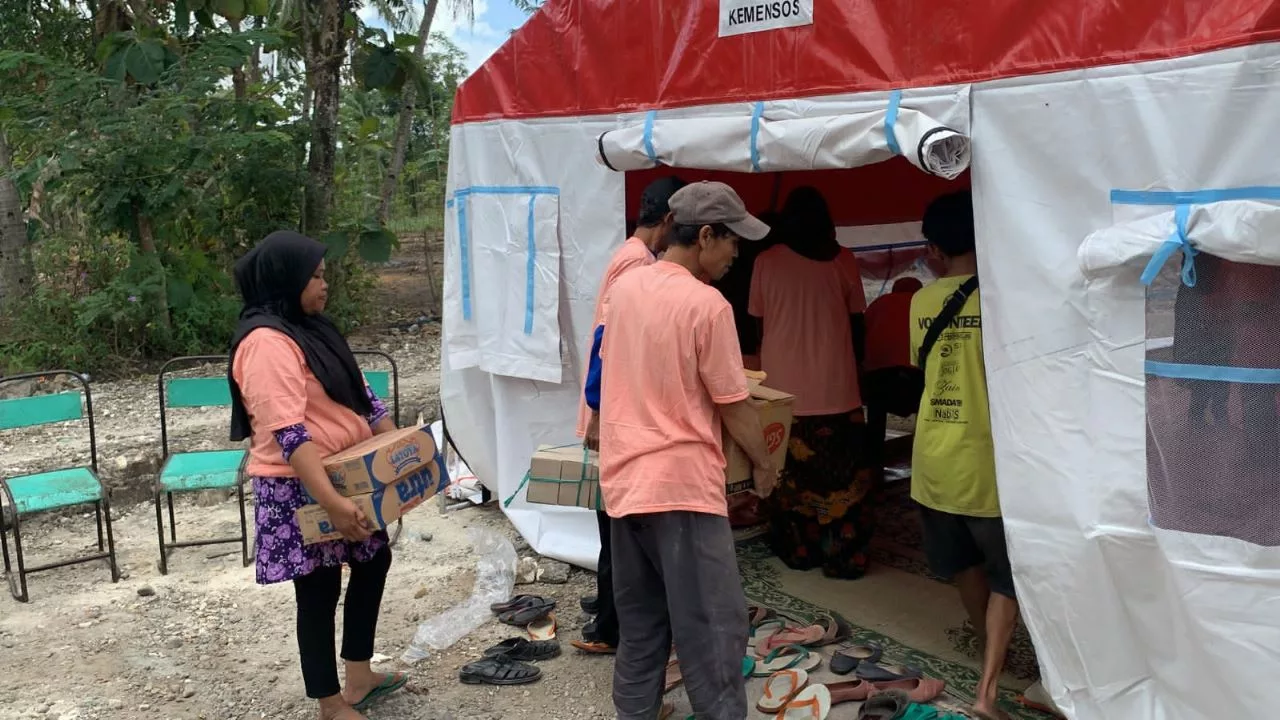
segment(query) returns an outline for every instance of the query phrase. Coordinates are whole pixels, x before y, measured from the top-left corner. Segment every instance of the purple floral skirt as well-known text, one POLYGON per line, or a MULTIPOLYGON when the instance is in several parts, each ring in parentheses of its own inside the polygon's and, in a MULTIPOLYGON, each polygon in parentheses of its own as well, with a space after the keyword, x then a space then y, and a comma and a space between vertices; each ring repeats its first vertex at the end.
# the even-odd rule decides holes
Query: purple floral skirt
POLYGON ((337 540, 305 545, 294 513, 308 502, 301 481, 295 477, 256 477, 252 478, 255 501, 255 529, 256 579, 258 584, 264 585, 288 581, 307 575, 322 567, 337 567, 350 562, 367 562, 390 541, 385 530, 376 531, 368 540, 360 542, 337 540))

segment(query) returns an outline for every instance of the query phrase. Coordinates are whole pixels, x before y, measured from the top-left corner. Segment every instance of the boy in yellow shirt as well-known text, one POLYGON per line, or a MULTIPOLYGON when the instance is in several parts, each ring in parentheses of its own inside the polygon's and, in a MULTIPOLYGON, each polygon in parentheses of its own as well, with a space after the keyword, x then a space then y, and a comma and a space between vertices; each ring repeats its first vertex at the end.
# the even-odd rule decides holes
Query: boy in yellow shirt
POLYGON ((946 268, 939 280, 917 292, 911 301, 911 358, 924 372, 924 389, 918 414, 913 453, 912 496, 921 506, 925 551, 933 574, 954 580, 977 635, 985 644, 982 673, 974 709, 981 719, 1002 719, 1007 717, 997 706, 998 680, 1019 615, 998 500, 983 353, 972 200, 968 190, 936 198, 923 215, 923 228, 930 254, 946 268), (941 330, 929 330, 939 320, 941 330))

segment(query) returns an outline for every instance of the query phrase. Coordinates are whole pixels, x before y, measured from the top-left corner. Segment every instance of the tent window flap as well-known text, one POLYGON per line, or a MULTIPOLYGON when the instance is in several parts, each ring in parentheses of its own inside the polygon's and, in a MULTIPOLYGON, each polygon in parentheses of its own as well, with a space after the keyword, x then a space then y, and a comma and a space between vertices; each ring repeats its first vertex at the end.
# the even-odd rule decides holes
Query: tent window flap
POLYGON ((474 367, 493 374, 556 383, 562 381, 561 345, 559 315, 560 261, 558 188, 535 186, 480 186, 458 189, 448 201, 450 234, 455 235, 458 261, 447 273, 458 280, 446 289, 445 318, 458 331, 445 336, 445 350, 454 369, 474 367))

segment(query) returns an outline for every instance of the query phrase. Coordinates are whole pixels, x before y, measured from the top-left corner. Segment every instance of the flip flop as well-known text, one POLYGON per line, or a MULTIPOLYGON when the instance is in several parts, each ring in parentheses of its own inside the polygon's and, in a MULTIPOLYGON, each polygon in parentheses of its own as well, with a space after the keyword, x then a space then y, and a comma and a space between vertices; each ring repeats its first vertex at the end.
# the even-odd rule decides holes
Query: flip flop
POLYGON ((392 673, 385 675, 381 683, 374 688, 359 701, 352 705, 353 709, 362 712, 384 698, 402 689, 408 683, 408 675, 404 673, 392 673))
POLYGON ((752 656, 744 656, 742 663, 742 674, 743 678, 750 678, 752 675, 756 666, 757 662, 756 658, 752 656))
POLYGON ((824 635, 826 629, 817 625, 812 625, 807 627, 782 629, 759 642, 755 647, 757 655, 767 655, 777 648, 788 645, 800 645, 808 647, 816 647, 824 635))
POLYGON ((671 657, 666 667, 664 681, 664 694, 671 691, 681 683, 683 679, 677 658, 671 657))
POLYGON ((875 683, 889 682, 911 678, 918 678, 923 677, 923 673, 920 669, 915 667, 890 664, 879 665, 874 663, 864 661, 859 663, 855 671, 856 677, 875 683))
POLYGON ((831 710, 831 694, 825 685, 818 684, 809 686, 800 691, 783 709, 779 717, 783 720, 826 720, 831 710))
POLYGON ((786 625, 784 621, 778 618, 772 618, 763 621, 757 625, 752 626, 748 640, 748 646, 753 649, 773 635, 786 629, 786 625))
POLYGON ((485 650, 483 654, 486 658, 502 655, 514 660, 523 661, 541 661, 555 658, 561 654, 561 648, 559 643, 553 640, 549 641, 531 641, 527 639, 518 637, 505 640, 485 650))
POLYGON ((580 651, 587 654, 602 655, 612 655, 617 653, 617 647, 606 643, 597 641, 573 640, 570 644, 580 651))
POLYGON ((911 703, 906 694, 899 691, 886 691, 871 695, 863 704, 859 710, 856 720, 895 720, 911 703))
POLYGON ((765 621, 770 620, 776 617, 776 611, 767 607, 755 605, 748 605, 748 618, 750 627, 755 628, 765 621))
POLYGON ((546 602, 550 602, 554 608, 554 602, 540 596, 525 594, 521 594, 513 597, 505 602, 492 604, 490 608, 492 612, 499 615, 508 612, 525 608, 535 604, 541 604, 546 602))
POLYGON ((874 693, 878 691, 878 687, 864 680, 857 680, 826 684, 831 696, 833 705, 847 702, 864 701, 874 693))
POLYGON ((542 674, 540 669, 526 663, 513 660, 505 656, 500 655, 494 657, 486 658, 463 666, 459 672, 459 680, 465 684, 484 684, 502 686, 529 684, 540 679, 542 674))
POLYGON ((554 614, 548 613, 547 615, 527 625, 527 631, 530 639, 537 641, 548 641, 553 640, 556 636, 557 625, 554 614))
POLYGON ((547 617, 555 607, 555 602, 542 598, 535 598, 527 604, 499 614, 498 620, 505 624, 522 627, 547 617))
POLYGON ((861 662, 877 663, 882 656, 882 648, 874 643, 865 645, 855 645, 842 648, 835 651, 828 665, 832 672, 838 675, 846 675, 854 671, 861 662))
POLYGON ((808 673, 803 670, 787 669, 774 673, 765 681, 762 695, 758 701, 756 707, 758 711, 768 714, 778 714, 802 690, 808 685, 809 680, 808 673))
POLYGON ((817 668, 821 663, 821 658, 802 645, 787 645, 775 649, 762 661, 757 663, 753 672, 753 677, 767 677, 781 670, 798 669, 809 672, 817 668))
POLYGON ((905 678, 900 680, 878 682, 874 684, 876 688, 883 691, 898 690, 906 693, 911 702, 923 704, 931 702, 945 691, 945 682, 934 678, 905 678))

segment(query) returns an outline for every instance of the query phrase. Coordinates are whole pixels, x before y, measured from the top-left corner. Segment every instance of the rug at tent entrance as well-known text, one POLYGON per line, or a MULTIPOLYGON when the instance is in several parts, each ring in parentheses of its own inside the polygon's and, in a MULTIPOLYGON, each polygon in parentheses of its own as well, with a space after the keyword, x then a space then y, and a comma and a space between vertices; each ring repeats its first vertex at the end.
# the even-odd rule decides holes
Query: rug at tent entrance
MULTIPOLYGON (((871 555, 872 562, 949 584, 930 573, 922 548, 922 533, 917 509, 910 497, 909 481, 898 481, 886 487, 881 496, 881 505, 875 513, 877 524, 872 542, 871 555)), ((1032 641, 1024 625, 1019 623, 1014 635, 1006 662, 1006 672, 1016 678, 1033 680, 1039 677, 1039 668, 1032 641)), ((947 637, 957 651, 976 660, 980 660, 979 642, 970 622, 947 630, 947 637)))
MULTIPOLYGON (((808 624, 825 614, 837 614, 830 610, 812 604, 789 593, 782 587, 781 574, 771 563, 774 554, 765 540, 757 538, 739 543, 737 550, 740 570, 748 602, 771 608, 795 622, 808 624)), ((980 679, 980 673, 973 668, 943 659, 908 646, 880 633, 849 623, 853 631, 852 644, 874 643, 883 648, 885 661, 918 667, 928 676, 944 680, 947 688, 943 698, 935 704, 944 709, 963 712, 975 699, 973 693, 980 679)), ((1002 707, 1016 720, 1044 720, 1050 716, 1017 705, 1015 692, 1001 689, 1002 707)), ((840 619, 849 622, 841 614, 840 619)))

